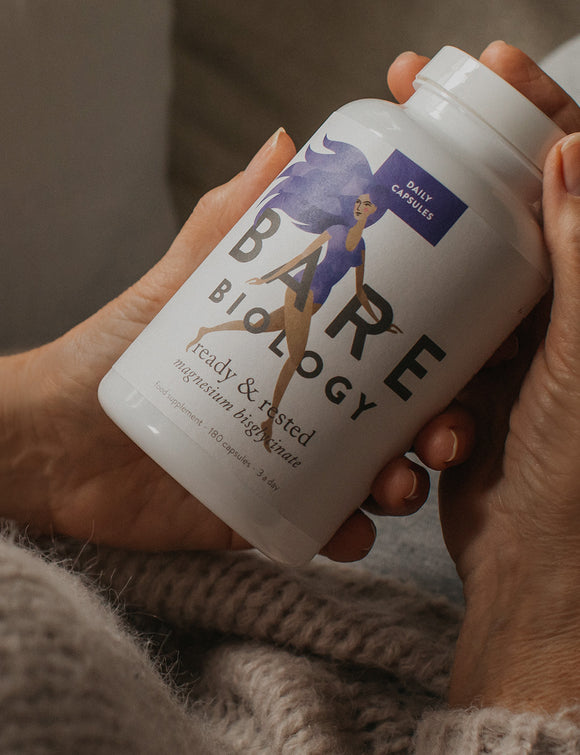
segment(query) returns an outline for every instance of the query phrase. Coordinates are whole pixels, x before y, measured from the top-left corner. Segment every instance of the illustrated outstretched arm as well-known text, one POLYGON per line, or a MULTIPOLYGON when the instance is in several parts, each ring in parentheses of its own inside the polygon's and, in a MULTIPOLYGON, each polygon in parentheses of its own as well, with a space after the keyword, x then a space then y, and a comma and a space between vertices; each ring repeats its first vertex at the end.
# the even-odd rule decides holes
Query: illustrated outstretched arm
POLYGON ((293 269, 302 261, 308 258, 311 254, 330 240, 332 235, 326 231, 321 234, 303 251, 281 267, 277 268, 264 276, 251 278, 247 282, 253 285, 258 285, 268 283, 274 280, 293 269))
POLYGON ((363 249, 362 254, 362 262, 356 269, 356 294, 363 307, 377 323, 379 321, 379 317, 373 310, 363 286, 365 269, 365 252, 363 249))

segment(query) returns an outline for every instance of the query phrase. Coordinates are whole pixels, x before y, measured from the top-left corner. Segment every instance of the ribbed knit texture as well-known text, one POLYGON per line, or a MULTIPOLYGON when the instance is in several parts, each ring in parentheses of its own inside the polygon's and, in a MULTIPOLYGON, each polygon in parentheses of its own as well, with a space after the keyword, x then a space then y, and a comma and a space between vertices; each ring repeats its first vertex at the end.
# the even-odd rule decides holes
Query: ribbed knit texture
POLYGON ((494 709, 464 711, 458 710, 439 711, 426 716, 419 727, 416 745, 418 753, 437 755, 484 753, 491 755, 578 755, 580 751, 580 730, 566 715, 573 714, 574 720, 578 720, 578 709, 563 712, 556 716, 551 717, 527 713, 514 714, 506 710, 494 709))
POLYGON ((253 554, 209 553, 147 556, 86 548, 77 557, 75 567, 98 577, 100 584, 122 594, 123 601, 165 621, 182 633, 193 627, 215 635, 215 641, 189 676, 199 676, 190 693, 221 740, 223 751, 241 753, 368 753, 410 752, 417 720, 426 706, 439 705, 445 693, 459 617, 457 609, 441 599, 429 599, 410 586, 371 577, 362 572, 322 564, 302 570, 286 569, 253 554))
POLYGON ((253 554, 212 553, 151 555, 125 552, 67 542, 43 543, 44 555, 3 539, 0 543, 0 753, 57 755, 147 755, 155 753, 209 755, 350 755, 415 752, 419 755, 467 755, 478 753, 578 753, 580 732, 567 718, 516 715, 503 711, 445 711, 444 698, 460 616, 456 606, 389 579, 378 579, 360 570, 320 563, 301 570, 281 567, 253 554))
POLYGON ((0 542, 0 754, 5 755, 79 755, 84 752, 93 755, 153 755, 158 753, 203 752, 196 722, 185 714, 174 693, 157 672, 145 654, 109 610, 83 587, 78 578, 11 543, 0 542))

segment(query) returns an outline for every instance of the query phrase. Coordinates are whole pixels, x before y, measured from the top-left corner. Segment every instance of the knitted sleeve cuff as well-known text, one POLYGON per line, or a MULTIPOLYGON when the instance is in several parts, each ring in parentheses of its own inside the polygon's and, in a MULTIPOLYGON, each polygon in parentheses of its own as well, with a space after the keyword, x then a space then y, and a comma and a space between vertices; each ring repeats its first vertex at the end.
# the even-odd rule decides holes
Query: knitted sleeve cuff
POLYGON ((563 711, 553 716, 529 713, 513 713, 507 710, 495 708, 464 710, 444 710, 425 714, 418 727, 415 744, 415 755, 478 755, 484 752, 490 755, 521 755, 525 753, 544 753, 548 755, 571 755, 580 752, 580 728, 571 718, 580 721, 580 707, 563 711))

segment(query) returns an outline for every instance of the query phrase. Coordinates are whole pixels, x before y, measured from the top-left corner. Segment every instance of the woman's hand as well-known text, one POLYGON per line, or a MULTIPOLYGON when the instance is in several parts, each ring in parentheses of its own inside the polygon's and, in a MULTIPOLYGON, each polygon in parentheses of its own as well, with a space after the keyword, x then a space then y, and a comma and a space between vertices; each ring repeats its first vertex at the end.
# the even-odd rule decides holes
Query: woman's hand
MULTIPOLYGON (((204 197, 164 258, 142 280, 109 305, 57 341, 33 352, 0 360, 0 474, 4 488, 0 514, 24 522, 41 531, 54 531, 119 546, 155 549, 245 547, 244 542, 149 459, 105 416, 96 400, 96 389, 101 377, 294 154, 294 146, 282 129, 266 144, 242 174, 204 197)), ((474 434, 472 416, 458 403, 422 430, 414 447, 423 462, 435 469, 446 469, 468 458, 474 434)), ((372 489, 374 501, 367 506, 377 513, 408 514, 420 507, 428 495, 429 479, 425 469, 403 456, 390 462, 377 477, 372 489)), ((375 533, 371 520, 358 510, 340 529, 323 551, 328 557, 342 561, 360 558, 371 548, 375 533)), ((417 56, 406 63, 407 72, 417 65, 417 56)))
MULTIPOLYGON (((440 476, 440 507, 445 539, 464 584, 466 615, 457 649, 450 694, 450 703, 464 706, 474 704, 553 711, 580 701, 580 681, 577 671, 580 658, 580 477, 578 470, 580 459, 580 134, 564 140, 551 151, 545 167, 543 206, 546 236, 554 273, 554 299, 543 302, 519 329, 519 357, 482 371, 460 397, 461 405, 468 408, 477 423, 477 444, 469 462, 440 476)), ((580 108, 521 52, 503 43, 493 43, 483 54, 481 60, 519 89, 568 132, 580 132, 580 108)), ((389 82, 394 93, 403 100, 410 92, 410 82, 426 59, 407 53, 391 67, 389 82)), ((444 415, 437 420, 450 426, 444 415)))
POLYGON ((190 495, 149 458, 110 421, 97 402, 97 387, 104 374, 291 158, 295 152, 291 139, 281 129, 267 142, 242 174, 204 196, 163 259, 140 281, 100 311, 53 343, 25 354, 0 358, 0 516, 14 519, 42 532, 51 531, 119 546, 148 549, 211 548, 245 547, 246 543, 190 495))
MULTIPOLYGON (((32 531, 58 533, 118 546, 145 549, 202 549, 247 547, 246 543, 151 460, 107 418, 97 401, 97 386, 107 370, 294 155, 294 145, 282 129, 267 142, 243 173, 203 198, 165 256, 145 277, 107 306, 56 341, 28 353, 0 358, 0 516, 27 524, 32 531)), ((425 501, 429 484, 426 472, 405 459, 398 459, 385 470, 376 493, 377 500, 391 511, 415 509, 425 501)), ((336 560, 354 560, 366 554, 374 542, 375 530, 371 520, 359 511, 347 521, 326 547, 325 554, 336 560)))

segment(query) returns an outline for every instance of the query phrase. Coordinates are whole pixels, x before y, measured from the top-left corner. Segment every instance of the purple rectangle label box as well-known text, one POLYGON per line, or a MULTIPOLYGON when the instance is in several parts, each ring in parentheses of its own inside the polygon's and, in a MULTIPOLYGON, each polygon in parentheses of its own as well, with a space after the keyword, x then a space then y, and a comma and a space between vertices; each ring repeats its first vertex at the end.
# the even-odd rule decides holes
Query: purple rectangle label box
POLYGON ((437 244, 467 209, 467 205, 463 202, 445 186, 426 171, 398 150, 395 150, 377 171, 375 181, 379 182, 389 191, 388 208, 433 246, 437 244))

